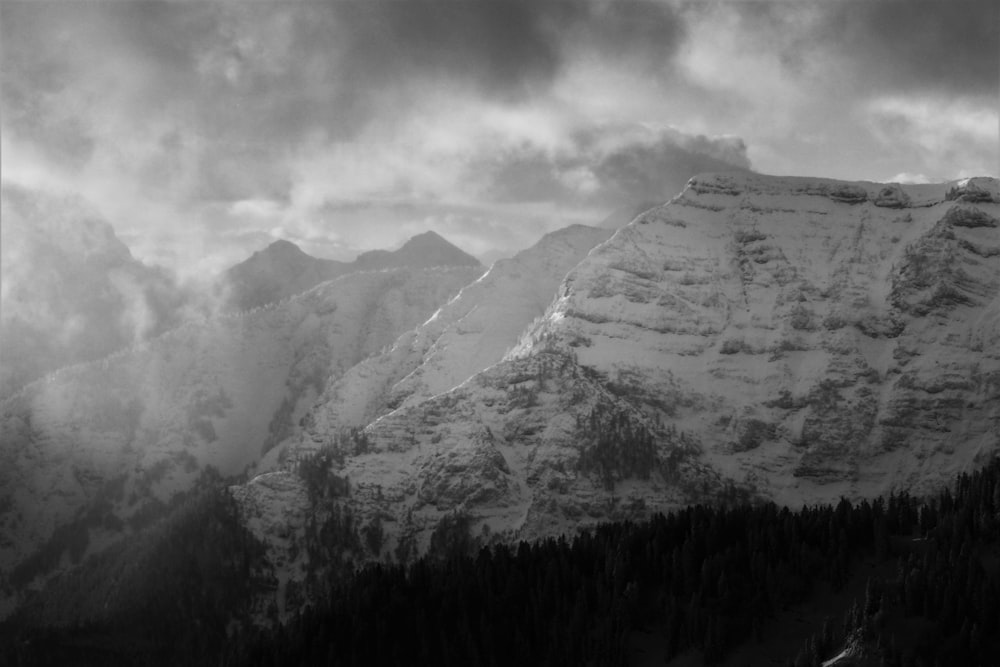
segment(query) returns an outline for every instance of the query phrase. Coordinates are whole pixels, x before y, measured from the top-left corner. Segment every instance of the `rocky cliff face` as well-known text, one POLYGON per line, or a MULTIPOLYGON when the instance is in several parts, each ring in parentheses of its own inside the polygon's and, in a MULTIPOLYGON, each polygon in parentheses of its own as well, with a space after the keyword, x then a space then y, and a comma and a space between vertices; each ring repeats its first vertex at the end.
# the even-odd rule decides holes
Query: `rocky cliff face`
POLYGON ((701 437, 705 460, 727 477, 756 486, 761 494, 792 504, 871 495, 900 487, 919 492, 936 485, 997 447, 999 410, 997 373, 1000 368, 997 317, 1000 269, 997 180, 977 179, 941 186, 901 186, 742 175, 698 177, 671 203, 650 211, 596 250, 567 277, 561 294, 542 321, 527 334, 512 357, 531 355, 538 342, 576 351, 580 364, 603 374, 635 405, 701 437))
POLYGON ((224 316, 186 324, 150 342, 95 362, 64 369, 34 383, 0 405, 0 564, 16 587, 59 565, 65 552, 78 557, 163 514, 174 495, 191 487, 209 465, 230 476, 253 465, 287 435, 326 385, 355 364, 393 342, 401 332, 418 325, 482 271, 473 267, 358 272, 323 284, 298 297, 239 316, 224 316))
MULTIPOLYGON (((564 279, 547 309, 503 360, 446 391, 404 394, 399 406, 347 440, 314 427, 292 460, 322 447, 321 469, 342 482, 339 494, 322 494, 306 513, 350 512, 355 525, 379 534, 380 540, 348 546, 354 557, 398 557, 433 549, 456 530, 481 541, 552 535, 602 520, 635 516, 692 502, 756 496, 794 505, 873 495, 895 489, 925 492, 990 455, 1000 446, 1000 187, 994 178, 940 185, 906 186, 738 174, 697 177, 677 198, 640 216, 589 253, 564 279)), ((290 468, 279 473, 292 488, 309 484, 290 468)), ((432 354, 427 361, 413 375, 433 377, 432 354)), ((280 528, 280 521, 260 529, 264 538, 280 528)))

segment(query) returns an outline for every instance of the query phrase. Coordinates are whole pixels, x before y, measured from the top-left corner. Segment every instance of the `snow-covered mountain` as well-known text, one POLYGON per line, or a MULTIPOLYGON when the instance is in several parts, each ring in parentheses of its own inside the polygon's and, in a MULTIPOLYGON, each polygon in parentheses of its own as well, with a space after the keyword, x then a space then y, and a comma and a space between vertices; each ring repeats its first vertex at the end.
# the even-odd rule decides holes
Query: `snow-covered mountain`
POLYGON ((363 253, 351 262, 342 262, 310 256, 293 243, 285 240, 276 241, 263 250, 254 253, 251 257, 227 270, 221 278, 218 288, 228 305, 238 311, 259 307, 305 291, 322 282, 359 270, 376 270, 401 267, 426 268, 437 266, 479 266, 480 262, 434 232, 429 231, 413 237, 396 251, 376 250, 363 253))
POLYGON ((89 548, 96 551, 122 533, 163 513, 174 495, 190 487, 209 465, 228 475, 240 473, 289 432, 327 383, 423 321, 483 271, 481 267, 463 266, 356 272, 322 284, 300 296, 238 316, 223 316, 186 324, 156 339, 101 360, 64 369, 28 386, 0 405, 0 568, 18 585, 60 564, 64 551, 78 557, 89 548))
MULTIPOLYGON (((1000 443, 1000 183, 983 177, 942 185, 911 186, 738 174, 698 176, 672 201, 648 211, 588 253, 560 284, 544 315, 533 323, 503 360, 468 378, 439 375, 456 387, 421 390, 423 379, 436 377, 435 354, 421 353, 411 394, 380 368, 394 368, 391 354, 366 372, 376 390, 364 390, 353 413, 342 387, 304 421, 311 426, 288 460, 298 462, 233 489, 249 525, 271 544, 273 562, 294 582, 315 566, 302 543, 316 543, 317 526, 348 525, 377 540, 346 539, 342 546, 356 558, 391 558, 431 550, 455 529, 479 540, 527 538, 556 534, 602 520, 632 517, 697 501, 761 497, 792 505, 869 496, 895 489, 926 492, 996 451, 1000 443), (365 419, 376 404, 400 405, 348 439, 324 428, 365 419)), ((394 348, 409 365, 415 333, 394 348)), ((443 344, 471 347, 489 335, 472 335, 443 344)))
POLYGON ((695 177, 679 198, 640 217, 593 253, 567 277, 563 293, 510 357, 531 356, 539 345, 574 352, 579 364, 607 377, 609 385, 649 415, 700 436, 707 461, 728 478, 757 487, 759 493, 790 504, 869 496, 898 487, 920 492, 936 486, 1000 445, 1000 233, 997 221, 1000 188, 996 179, 973 179, 945 185, 904 186, 745 175, 695 177))
POLYGON ((404 333, 390 349, 359 364, 329 386, 328 391, 311 414, 306 435, 318 443, 345 429, 363 427, 379 416, 404 405, 412 405, 456 386, 474 374, 501 360, 529 324, 544 313, 565 274, 580 262, 592 248, 610 237, 610 231, 579 225, 574 225, 544 236, 537 244, 509 259, 498 260, 481 278, 466 287, 419 328, 404 333))
POLYGON ((535 538, 702 501, 721 502, 757 497, 792 505, 871 496, 894 489, 926 492, 1000 449, 1000 182, 985 177, 938 185, 879 184, 735 173, 694 177, 680 195, 613 232, 579 226, 560 231, 480 277, 476 268, 410 269, 348 274, 269 308, 185 326, 125 354, 63 371, 30 386, 2 405, 0 489, 14 489, 0 498, 0 556, 18 581, 93 549, 164 511, 173 493, 190 485, 209 463, 226 473, 261 472, 231 490, 246 526, 265 541, 277 581, 279 615, 285 616, 307 600, 309 578, 349 560, 407 558, 451 543, 535 538))
POLYGON ((0 191, 2 221, 0 254, 0 399, 8 396, 22 386, 59 367, 102 357, 120 348, 158 334, 178 324, 191 299, 164 271, 137 261, 102 216, 80 198, 55 195, 5 183, 0 191))

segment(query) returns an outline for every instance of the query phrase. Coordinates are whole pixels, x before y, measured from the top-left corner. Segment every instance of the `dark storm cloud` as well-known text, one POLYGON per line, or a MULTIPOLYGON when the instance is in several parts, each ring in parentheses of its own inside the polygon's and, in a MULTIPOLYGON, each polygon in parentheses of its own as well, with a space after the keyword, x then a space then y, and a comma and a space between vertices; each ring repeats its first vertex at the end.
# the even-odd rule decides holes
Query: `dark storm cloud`
POLYGON ((709 137, 702 135, 688 135, 672 130, 655 130, 633 127, 607 127, 578 133, 574 147, 553 157, 540 150, 511 151, 477 167, 490 173, 492 186, 488 194, 492 200, 500 202, 533 202, 550 201, 568 204, 577 201, 586 201, 606 209, 647 201, 665 201, 680 192, 691 177, 700 173, 751 169, 751 165, 744 142, 736 137, 709 137))
POLYGON ((702 136, 679 142, 675 137, 667 136, 651 144, 636 144, 622 147, 605 156, 593 169, 612 201, 622 204, 644 201, 664 201, 679 193, 690 178, 701 173, 740 170, 748 170, 750 165, 743 142, 738 139, 712 139, 702 136))
MULTIPOLYGON (((375 120, 390 126, 424 104, 468 95, 501 105, 529 101, 545 95, 568 62, 584 53, 662 67, 675 52, 683 35, 682 23, 670 6, 658 3, 538 2, 531 0, 395 0, 316 3, 253 2, 249 3, 88 2, 5 3, 2 41, 4 68, 2 103, 6 127, 53 159, 79 165, 89 160, 97 144, 124 141, 123 137, 108 137, 111 125, 143 136, 146 124, 160 120, 194 149, 202 137, 211 154, 190 160, 205 169, 193 196, 199 199, 214 192, 236 197, 250 184, 272 180, 266 156, 244 163, 244 170, 264 171, 260 179, 225 166, 272 149, 284 150, 316 140, 352 141, 375 120)), ((139 174, 162 174, 161 165, 139 170, 139 174)))
POLYGON ((596 2, 582 5, 582 19, 568 26, 563 26, 563 34, 572 47, 584 51, 592 49, 604 59, 621 59, 658 68, 669 66, 671 58, 675 55, 685 36, 685 22, 673 6, 662 2, 647 1, 643 2, 596 2))
POLYGON ((656 2, 614 2, 511 0, 413 0, 382 2, 346 2, 332 3, 338 22, 350 24, 349 47, 345 54, 347 71, 362 86, 414 76, 436 76, 473 85, 485 93, 512 100, 544 88, 554 80, 569 51, 594 50, 604 57, 629 57, 650 58, 660 63, 676 51, 683 33, 683 24, 670 5, 656 2))
POLYGON ((373 116, 384 116, 392 103, 401 106, 416 98, 451 94, 445 88, 464 89, 499 103, 517 103, 545 93, 571 59, 585 52, 613 59, 629 59, 663 66, 677 50, 683 35, 683 22, 669 5, 653 2, 618 2, 510 0, 411 0, 395 1, 334 2, 323 8, 324 15, 302 22, 297 31, 298 50, 308 57, 315 53, 329 59, 331 66, 323 69, 326 80, 289 83, 290 88, 298 91, 320 85, 334 93, 336 113, 325 107, 322 115, 350 134, 373 116))
POLYGON ((660 63, 676 50, 684 30, 670 6, 652 2, 601 3, 577 1, 539 2, 532 0, 378 0, 365 2, 205 4, 156 2, 4 3, 4 31, 5 85, 16 98, 27 86, 37 93, 79 84, 87 76, 80 66, 112 67, 120 57, 133 61, 147 73, 135 91, 150 108, 184 99, 200 106, 201 115, 219 128, 263 124, 280 132, 320 124, 328 129, 359 120, 371 112, 372 97, 389 87, 415 86, 430 80, 471 88, 506 102, 544 91, 557 76, 569 50, 596 50, 603 56, 648 57, 660 63), (227 84, 205 76, 205 58, 215 58, 236 73, 227 84), (283 36, 268 27, 281 23, 289 29, 283 36), (259 66, 265 52, 272 56, 268 67, 259 66))
MULTIPOLYGON (((888 92, 933 92, 996 95, 1000 86, 1000 4, 993 0, 849 0, 840 2, 818 3, 821 12, 820 29, 810 37, 803 36, 792 51, 786 52, 793 63, 804 49, 833 53, 850 63, 860 85, 866 88, 878 88, 888 92)), ((785 3, 771 3, 765 12, 753 12, 758 21, 788 9, 785 3)))
POLYGON ((967 0, 927 2, 920 0, 898 0, 885 2, 848 3, 836 9, 834 25, 843 25, 843 35, 830 34, 852 58, 867 64, 877 82, 894 87, 943 89, 951 92, 997 94, 1000 74, 1000 5, 993 0, 967 0))
POLYGON ((332 3, 339 22, 351 25, 344 64, 349 83, 364 87, 397 83, 412 77, 437 77, 472 85, 483 92, 506 98, 516 98, 548 85, 557 74, 560 58, 555 37, 560 22, 575 20, 580 10, 578 4, 538 2, 529 0, 430 2, 425 1, 332 3))

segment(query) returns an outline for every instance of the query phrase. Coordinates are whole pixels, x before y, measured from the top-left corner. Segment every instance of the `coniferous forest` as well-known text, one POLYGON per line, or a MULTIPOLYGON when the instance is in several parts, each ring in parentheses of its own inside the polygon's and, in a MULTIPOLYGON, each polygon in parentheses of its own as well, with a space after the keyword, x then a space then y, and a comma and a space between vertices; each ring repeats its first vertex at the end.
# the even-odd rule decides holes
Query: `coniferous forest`
POLYGON ((905 495, 790 511, 771 504, 689 508, 644 522, 605 525, 572 537, 469 551, 472 540, 452 540, 429 556, 408 565, 373 564, 324 585, 318 602, 302 610, 288 624, 260 630, 247 621, 254 596, 262 591, 257 576, 262 547, 237 525, 222 483, 207 484, 164 522, 126 546, 87 560, 77 573, 59 580, 1 628, 3 664, 408 665, 627 665, 637 662, 631 643, 640 631, 659 645, 659 664, 722 664, 739 649, 782 637, 787 610, 806 603, 822 606, 835 593, 857 587, 858 593, 847 608, 815 625, 805 640, 787 644, 787 666, 817 666, 841 653, 851 659, 838 664, 909 666, 1000 665, 1000 461, 964 476, 934 497, 919 499, 905 495))

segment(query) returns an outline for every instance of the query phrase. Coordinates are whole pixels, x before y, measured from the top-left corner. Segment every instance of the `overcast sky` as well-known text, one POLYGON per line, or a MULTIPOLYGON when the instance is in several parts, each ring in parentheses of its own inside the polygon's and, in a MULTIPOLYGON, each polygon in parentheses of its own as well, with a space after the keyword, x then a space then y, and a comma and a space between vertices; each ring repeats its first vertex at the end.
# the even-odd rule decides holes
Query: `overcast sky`
POLYGON ((430 228, 471 252, 487 258, 528 246, 542 233, 575 222, 595 224, 616 208, 671 198, 695 172, 742 168, 768 173, 876 180, 944 180, 998 172, 1000 4, 994 0, 923 2, 909 0, 728 2, 557 2, 542 0, 170 3, 112 1, 3 3, 0 7, 2 178, 46 190, 73 190, 97 205, 140 259, 203 273, 242 259, 276 238, 287 238, 315 255, 349 259, 360 250, 393 246, 430 228))

